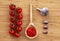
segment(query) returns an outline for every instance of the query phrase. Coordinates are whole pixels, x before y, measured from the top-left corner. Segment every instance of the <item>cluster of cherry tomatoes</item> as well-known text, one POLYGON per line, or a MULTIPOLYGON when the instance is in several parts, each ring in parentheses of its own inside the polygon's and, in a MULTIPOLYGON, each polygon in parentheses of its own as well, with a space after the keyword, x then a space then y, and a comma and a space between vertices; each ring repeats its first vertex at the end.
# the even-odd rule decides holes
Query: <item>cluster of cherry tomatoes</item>
POLYGON ((11 4, 10 6, 9 4, 10 13, 9 11, 10 19, 10 26, 9 27, 11 28, 9 32, 10 34, 16 37, 17 37, 21 36, 20 32, 22 31, 22 19, 23 17, 22 12, 22 8, 15 8, 17 7, 13 4, 11 4))

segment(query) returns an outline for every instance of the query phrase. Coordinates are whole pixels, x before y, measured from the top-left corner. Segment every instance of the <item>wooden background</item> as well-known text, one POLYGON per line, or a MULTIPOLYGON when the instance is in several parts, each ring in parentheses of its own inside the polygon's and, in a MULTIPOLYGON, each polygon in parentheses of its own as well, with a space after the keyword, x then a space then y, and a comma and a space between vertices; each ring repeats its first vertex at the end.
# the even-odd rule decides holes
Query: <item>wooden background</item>
POLYGON ((22 13, 24 18, 23 19, 23 30, 21 34, 22 34, 22 36, 18 38, 17 38, 10 36, 9 32, 8 34, 10 28, 9 27, 9 5, 11 0, 0 0, 0 41, 60 41, 60 0, 12 0, 12 4, 13 3, 18 7, 22 7, 23 9, 23 13, 22 13), (39 34, 37 37, 37 38, 31 40, 26 37, 24 33, 25 30, 29 23, 29 4, 32 3, 33 5, 33 22, 36 26, 37 30, 38 28, 39 34), (50 32, 46 35, 42 34, 43 29, 42 26, 43 26, 42 21, 46 18, 49 20, 48 29, 49 27, 48 32, 50 32), (46 17, 41 16, 39 11, 36 10, 37 7, 41 8, 46 7, 50 8, 49 9, 49 15, 46 17))

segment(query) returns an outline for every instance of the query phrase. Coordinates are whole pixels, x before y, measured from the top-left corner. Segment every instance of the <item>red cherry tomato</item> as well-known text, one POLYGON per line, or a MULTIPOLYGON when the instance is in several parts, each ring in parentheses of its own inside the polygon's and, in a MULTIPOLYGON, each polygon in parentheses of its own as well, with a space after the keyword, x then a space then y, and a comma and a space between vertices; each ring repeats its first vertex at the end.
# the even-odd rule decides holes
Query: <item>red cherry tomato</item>
POLYGON ((10 20, 11 23, 14 23, 14 19, 12 17, 10 20))
POLYGON ((22 21, 17 21, 16 25, 17 24, 19 26, 23 25, 22 24, 22 21))
POLYGON ((22 30, 22 27, 18 27, 15 29, 19 32, 23 31, 22 30))
POLYGON ((17 37, 22 36, 18 33, 15 33, 15 37, 17 37))
POLYGON ((16 10, 19 15, 22 11, 22 8, 17 8, 16 10))
POLYGON ((10 10, 14 10, 15 9, 15 5, 13 4, 12 4, 9 6, 10 10))
POLYGON ((14 29, 14 25, 12 24, 10 24, 10 28, 14 29))
POLYGON ((14 17, 14 11, 10 11, 9 15, 10 13, 10 17, 14 17))
POLYGON ((18 17, 17 15, 17 19, 20 19, 20 21, 23 17, 22 13, 21 15, 20 13, 18 17))
POLYGON ((13 35, 14 34, 14 30, 10 30, 9 33, 13 35))

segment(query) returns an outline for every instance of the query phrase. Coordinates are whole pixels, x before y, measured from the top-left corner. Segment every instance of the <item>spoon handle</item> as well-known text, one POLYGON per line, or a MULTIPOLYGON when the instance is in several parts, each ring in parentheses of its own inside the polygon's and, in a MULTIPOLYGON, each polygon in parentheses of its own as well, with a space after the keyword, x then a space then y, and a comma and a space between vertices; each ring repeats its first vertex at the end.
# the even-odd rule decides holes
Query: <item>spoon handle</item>
POLYGON ((32 4, 30 4, 30 23, 32 23, 32 4))

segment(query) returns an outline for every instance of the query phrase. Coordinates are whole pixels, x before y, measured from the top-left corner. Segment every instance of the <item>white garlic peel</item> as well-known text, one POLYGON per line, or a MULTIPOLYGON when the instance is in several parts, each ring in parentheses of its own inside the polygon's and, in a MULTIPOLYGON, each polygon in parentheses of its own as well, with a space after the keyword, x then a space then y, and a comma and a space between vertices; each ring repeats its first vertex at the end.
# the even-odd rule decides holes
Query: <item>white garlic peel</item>
POLYGON ((38 8, 36 8, 37 10, 42 11, 42 9, 38 8))

